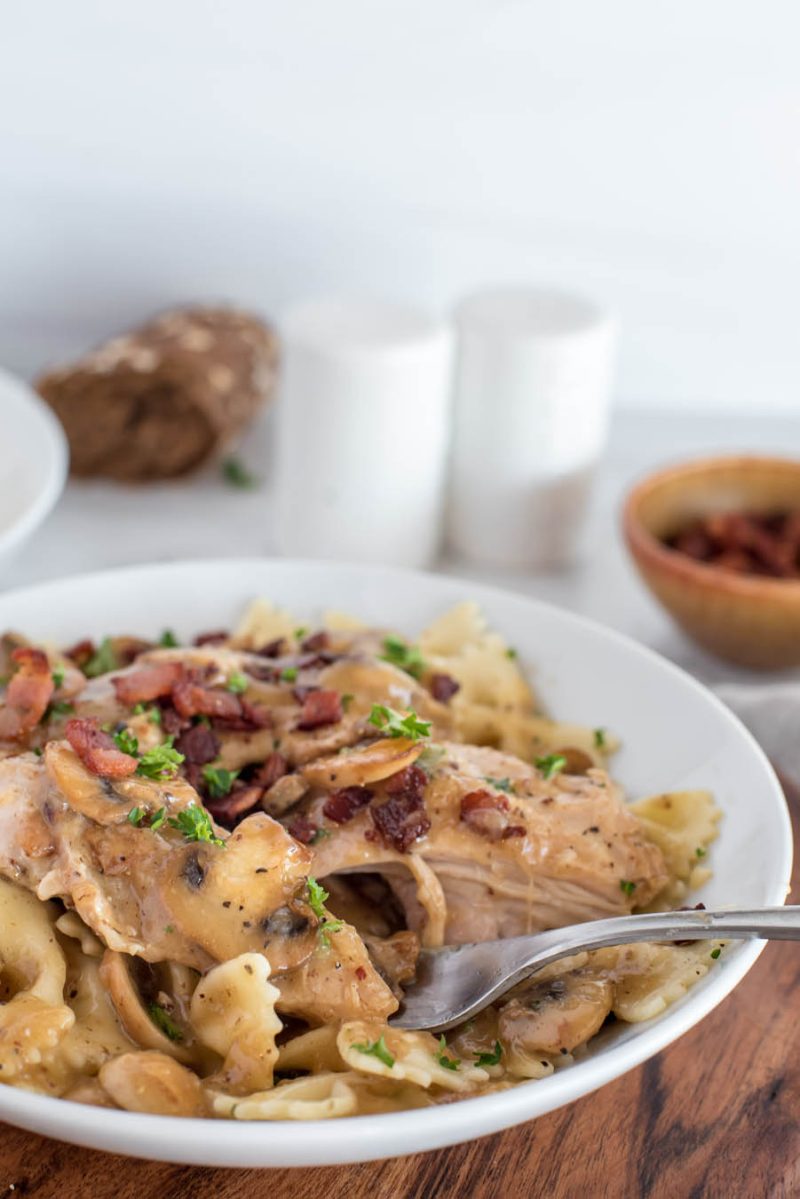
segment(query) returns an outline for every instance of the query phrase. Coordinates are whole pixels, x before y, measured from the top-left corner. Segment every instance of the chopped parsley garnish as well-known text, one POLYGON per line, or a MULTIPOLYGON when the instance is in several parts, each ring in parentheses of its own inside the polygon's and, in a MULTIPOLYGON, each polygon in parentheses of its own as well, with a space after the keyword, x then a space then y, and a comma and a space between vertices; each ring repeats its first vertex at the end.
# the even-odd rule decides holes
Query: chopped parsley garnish
POLYGON ((368 722, 382 731, 392 738, 408 738, 415 741, 430 734, 431 723, 418 718, 416 713, 411 709, 404 715, 385 705, 374 704, 368 718, 368 722))
POLYGON ((594 743, 595 747, 601 749, 606 747, 606 732, 604 728, 600 727, 594 729, 594 743))
POLYGON ((701 859, 705 857, 708 851, 703 847, 696 847, 695 854, 698 859, 701 859))
POLYGON ((494 1066, 499 1064, 503 1053, 501 1042, 496 1039, 493 1052, 489 1053, 480 1053, 474 1056, 476 1065, 481 1067, 488 1066, 494 1066))
POLYGON ((229 676, 226 685, 226 689, 235 694, 241 694, 247 689, 248 683, 246 676, 242 672, 236 671, 229 676))
POLYGON ((721 947, 716 947, 710 952, 710 957, 715 960, 719 958, 721 954, 721 947))
POLYGON ((166 808, 162 807, 155 812, 151 816, 146 809, 136 806, 130 810, 127 816, 127 821, 132 825, 136 827, 144 827, 149 828, 152 832, 158 830, 163 824, 166 818, 166 808))
POLYGON ((509 647, 505 650, 506 657, 514 661, 518 656, 516 649, 509 647))
POLYGON ((174 737, 170 736, 161 744, 145 752, 141 756, 136 773, 142 776, 157 781, 171 778, 175 776, 179 767, 185 759, 183 754, 173 748, 174 737))
POLYGON ((295 667, 287 667, 281 670, 280 677, 281 680, 287 682, 293 682, 297 679, 298 673, 298 669, 295 667))
POLYGON ((156 1003, 152 1003, 148 1005, 148 1014, 155 1025, 172 1041, 179 1041, 183 1040, 183 1035, 180 1028, 172 1019, 167 1011, 160 1005, 156 1003))
POLYGON ((221 799, 228 795, 235 780, 239 774, 238 770, 231 771, 221 767, 206 765, 202 771, 202 776, 211 799, 221 799))
POLYGON ((128 728, 124 728, 113 734, 113 739, 117 747, 121 752, 134 757, 138 757, 139 751, 138 739, 128 728))
POLYGON ((144 821, 146 814, 145 810, 137 806, 136 806, 130 810, 127 816, 127 819, 130 824, 139 827, 144 821))
POLYGON ((160 828, 164 824, 166 817, 166 807, 162 807, 156 811, 156 812, 151 819, 149 827, 154 831, 160 828))
POLYGON ((313 835, 310 844, 314 845, 331 836, 331 831, 320 826, 313 835))
POLYGON ((166 648, 173 648, 179 646, 179 642, 174 632, 170 629, 165 629, 162 633, 159 639, 159 646, 166 648))
POLYGON ((162 721, 162 714, 161 709, 157 707, 152 707, 148 713, 147 718, 150 723, 157 725, 161 725, 162 721))
POLYGON ((309 905, 316 916, 321 920, 326 919, 326 914, 324 908, 324 903, 330 895, 316 880, 313 876, 308 876, 307 880, 308 900, 309 905))
POLYGON ((415 678, 419 678, 426 665, 419 648, 408 644, 402 639, 394 635, 389 635, 384 638, 382 645, 383 651, 379 658, 397 666, 415 678))
POLYGON ((622 879, 619 884, 620 885, 620 889, 627 897, 631 897, 636 887, 636 883, 628 880, 622 879))
POLYGON ((58 688, 63 685, 65 678, 65 669, 59 665, 52 670, 51 675, 54 687, 58 688))
POLYGON ((550 754, 545 756, 534 758, 534 766, 543 773, 545 779, 550 779, 563 770, 566 765, 566 758, 562 755, 550 754))
POLYGON ((439 1051, 435 1055, 436 1059, 440 1066, 449 1070, 458 1070, 460 1063, 457 1059, 451 1058, 447 1056, 447 1043, 444 1035, 442 1033, 438 1043, 439 1051))
POLYGON ((45 722, 54 717, 68 715, 74 712, 74 706, 71 702, 63 700, 59 700, 51 703, 46 710, 43 719, 45 722))
POLYGON ((341 696, 341 703, 343 711, 347 712, 352 702, 356 697, 350 693, 346 693, 341 696))
POLYGON ((353 1043, 352 1048, 362 1054, 374 1056, 390 1069, 394 1066, 395 1060, 385 1044, 383 1033, 375 1042, 369 1043, 353 1043))
POLYGON ((209 813, 195 804, 191 804, 174 816, 168 819, 169 826, 178 830, 188 841, 205 842, 221 847, 225 846, 224 840, 215 835, 209 813))
POLYGON ((164 932, 168 934, 172 934, 175 930, 173 924, 168 924, 164 926, 164 932))
POLYGON ((326 950, 330 948, 330 943, 329 934, 339 931, 343 926, 343 920, 326 920, 316 928, 320 944, 326 950))
POLYGON ((139 715, 144 714, 146 710, 145 705, 141 702, 139 702, 134 705, 133 711, 133 715, 139 715))
POLYGON ((92 678, 118 669, 119 661, 110 638, 105 637, 99 647, 92 655, 83 668, 83 672, 87 677, 92 678))
POLYGON ((37 756, 40 757, 43 755, 43 750, 39 747, 34 747, 32 752, 37 756))
POLYGON ((302 641, 309 631, 307 627, 302 626, 295 629, 293 634, 294 638, 298 641, 302 641))
POLYGON ((247 490, 257 488, 258 480, 244 465, 237 457, 229 457, 222 463, 222 474, 225 481, 230 485, 237 488, 247 490))
POLYGON ((489 776, 484 776, 484 781, 496 789, 497 789, 507 793, 512 793, 512 781, 508 778, 496 778, 489 776))

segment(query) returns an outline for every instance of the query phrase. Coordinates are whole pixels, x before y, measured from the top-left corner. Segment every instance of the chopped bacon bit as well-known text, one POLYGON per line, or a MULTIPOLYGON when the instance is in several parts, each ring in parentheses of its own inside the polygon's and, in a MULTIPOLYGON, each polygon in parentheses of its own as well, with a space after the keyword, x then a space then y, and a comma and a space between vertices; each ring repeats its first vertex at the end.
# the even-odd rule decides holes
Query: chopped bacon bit
POLYGON ((320 689, 318 685, 310 684, 312 685, 300 685, 292 687, 292 693, 297 702, 302 705, 309 694, 313 691, 319 691, 320 689))
POLYGON ((190 675, 186 675, 173 687, 172 696, 175 707, 181 716, 187 717, 202 715, 223 719, 234 720, 242 717, 242 705, 238 696, 226 690, 209 688, 190 675))
POLYGON ((229 795, 219 800, 204 800, 204 805, 211 813, 215 820, 227 827, 232 825, 238 818, 248 812, 259 803, 263 794, 263 788, 256 785, 246 785, 230 791, 229 795))
POLYGON ((182 732, 176 742, 175 747, 185 758, 187 763, 197 765, 203 765, 211 761, 218 756, 221 746, 220 741, 209 727, 203 724, 197 724, 182 732))
POLYGON ((184 668, 180 662, 165 661, 143 665, 127 675, 121 675, 112 679, 117 698, 122 704, 131 705, 150 702, 169 695, 176 684, 183 678, 184 668))
POLYGON ((318 826, 305 815, 299 815, 292 820, 288 826, 289 833, 297 840, 306 845, 311 843, 318 831, 318 826))
POLYGON ((310 730, 327 725, 338 723, 343 718, 343 709, 339 692, 331 690, 320 690, 311 692, 304 698, 300 719, 296 727, 300 730, 310 730))
MULTIPOLYGON (((424 793, 428 780, 424 771, 415 766, 410 766, 389 779, 384 789, 389 798, 384 804, 369 808, 370 815, 377 831, 383 841, 400 852, 406 852, 415 841, 430 829, 430 821, 425 810, 424 793)), ((374 835, 367 833, 367 838, 373 841, 374 835)))
POLYGON ((363 786, 354 785, 332 793, 326 799, 322 810, 324 815, 335 822, 341 824, 345 823, 352 819, 358 811, 367 805, 373 797, 374 792, 363 786))
POLYGON ((252 652, 258 656, 268 658, 276 658, 281 656, 283 652, 285 644, 285 638, 279 637, 252 652))
POLYGON ((367 977, 367 972, 364 967, 359 965, 356 969, 355 972, 356 977, 361 981, 364 981, 367 977))
POLYGON ((416 765, 412 764, 389 778, 385 784, 385 792, 389 795, 412 795, 419 799, 423 797, 425 789, 429 780, 425 771, 416 765))
POLYGON ((98 775, 111 778, 123 778, 131 775, 137 770, 138 762, 136 758, 119 750, 111 736, 100 728, 97 720, 84 718, 73 718, 67 722, 65 730, 67 739, 83 763, 89 770, 98 775))
POLYGON ((0 710, 0 738, 15 739, 34 729, 44 715, 55 688, 47 656, 43 651, 32 647, 18 647, 11 653, 11 661, 18 666, 7 687, 4 706, 0 710))
POLYGON ((254 776, 253 781, 258 783, 268 790, 281 778, 288 773, 289 766, 287 761, 279 752, 273 752, 266 759, 254 776))
POLYGON ((431 676, 430 683, 430 691, 434 698, 440 702, 447 703, 460 689, 460 684, 451 676, 445 673, 435 673, 431 676))
POLYGON ((187 727, 188 719, 182 717, 171 703, 160 702, 159 706, 161 711, 161 727, 166 734, 176 736, 187 727))
POLYGON ((462 820, 477 833, 494 841, 507 839, 526 835, 526 828, 522 825, 509 823, 509 801, 506 796, 483 790, 476 790, 462 797, 460 808, 462 820))
POLYGON ((68 658, 80 668, 84 667, 95 653, 95 647, 94 642, 90 639, 83 639, 72 646, 64 650, 64 656, 68 658))
POLYGON ((330 637, 328 631, 321 630, 316 633, 304 639, 301 644, 301 648, 307 652, 316 652, 329 649, 330 645, 330 637))
POLYGON ((225 642, 229 639, 230 635, 229 630, 219 629, 196 635, 193 644, 198 647, 208 645, 219 645, 225 642))
POLYGON ((259 729, 272 727, 273 721, 272 713, 264 705, 252 703, 241 697, 239 715, 231 718, 222 718, 218 717, 214 719, 214 726, 222 731, 228 731, 251 732, 259 729))

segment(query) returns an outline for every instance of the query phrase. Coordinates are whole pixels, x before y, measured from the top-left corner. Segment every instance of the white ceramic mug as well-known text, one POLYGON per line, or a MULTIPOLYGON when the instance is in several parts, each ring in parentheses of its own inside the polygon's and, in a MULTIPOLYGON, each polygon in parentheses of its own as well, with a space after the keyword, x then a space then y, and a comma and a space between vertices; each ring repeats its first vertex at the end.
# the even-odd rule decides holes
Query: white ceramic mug
POLYGON ((430 564, 440 544, 451 383, 451 332, 445 324, 406 306, 381 301, 334 298, 303 303, 289 310, 280 322, 284 345, 282 375, 277 402, 276 535, 279 551, 285 554, 398 564, 417 567, 430 564))
POLYGON ((573 559, 586 508, 593 469, 605 443, 616 332, 615 322, 608 313, 587 299, 558 291, 522 289, 488 290, 466 298, 456 309, 457 349, 453 445, 448 510, 448 536, 455 550, 473 560, 515 567, 564 565, 573 559))

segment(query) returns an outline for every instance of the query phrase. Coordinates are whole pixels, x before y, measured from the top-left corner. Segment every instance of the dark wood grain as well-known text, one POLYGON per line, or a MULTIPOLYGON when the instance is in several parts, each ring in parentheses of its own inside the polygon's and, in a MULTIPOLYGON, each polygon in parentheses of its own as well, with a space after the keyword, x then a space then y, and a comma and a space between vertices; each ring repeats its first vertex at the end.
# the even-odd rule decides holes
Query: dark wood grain
MULTIPOLYGON (((198 1199, 412 1199, 484 1199, 546 1196, 550 1199, 700 1199, 772 1199, 800 1195, 800 944, 770 944, 740 987, 696 1029, 642 1067, 571 1106, 510 1131, 443 1151, 359 1166, 301 1170, 240 1171, 182 1167, 126 1159, 75 1148, 0 1125, 0 1195, 52 1199, 181 1199, 186 1195, 198 1199)), ((800 796, 789 794, 796 836, 800 825, 800 796)), ((800 874, 796 866, 793 893, 797 891, 800 874)))

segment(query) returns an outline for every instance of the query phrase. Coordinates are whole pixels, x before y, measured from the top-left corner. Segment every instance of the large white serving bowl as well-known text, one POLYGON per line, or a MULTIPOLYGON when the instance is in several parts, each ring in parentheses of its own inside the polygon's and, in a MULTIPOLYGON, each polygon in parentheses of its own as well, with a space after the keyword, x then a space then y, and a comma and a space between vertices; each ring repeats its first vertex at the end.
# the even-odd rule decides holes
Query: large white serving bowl
MULTIPOLYGON (((791 830, 784 799, 774 772, 750 734, 714 696, 680 670, 627 638, 572 614, 526 598, 458 580, 385 568, 296 561, 222 560, 139 567, 78 577, 0 595, 0 625, 64 643, 115 631, 155 636, 167 625, 185 636, 234 623, 251 597, 264 596, 293 611, 302 623, 312 625, 328 606, 413 634, 446 608, 467 598, 479 601, 490 621, 515 648, 552 713, 569 720, 612 729, 624 742, 613 769, 633 798, 667 789, 708 787, 725 813, 720 837, 709 857, 714 877, 699 895, 707 905, 781 905, 788 890, 792 853, 791 830)), ((638 1065, 687 1031, 719 1003, 750 969, 764 945, 753 941, 731 946, 705 978, 661 1017, 641 1025, 620 1025, 598 1040, 586 1057, 542 1080, 525 1083, 504 1092, 420 1110, 329 1121, 268 1123, 180 1119, 97 1109, 0 1086, 0 1118, 36 1132, 91 1147, 153 1159, 216 1166, 298 1166, 354 1162, 422 1151, 473 1139, 535 1117, 581 1097, 638 1065)), ((736 1046, 718 1046, 716 1052, 736 1053, 736 1046)))
POLYGON ((42 522, 58 500, 65 482, 68 463, 68 449, 65 435, 56 417, 30 386, 7 372, 0 370, 0 524, 0 563, 12 553, 42 522))

